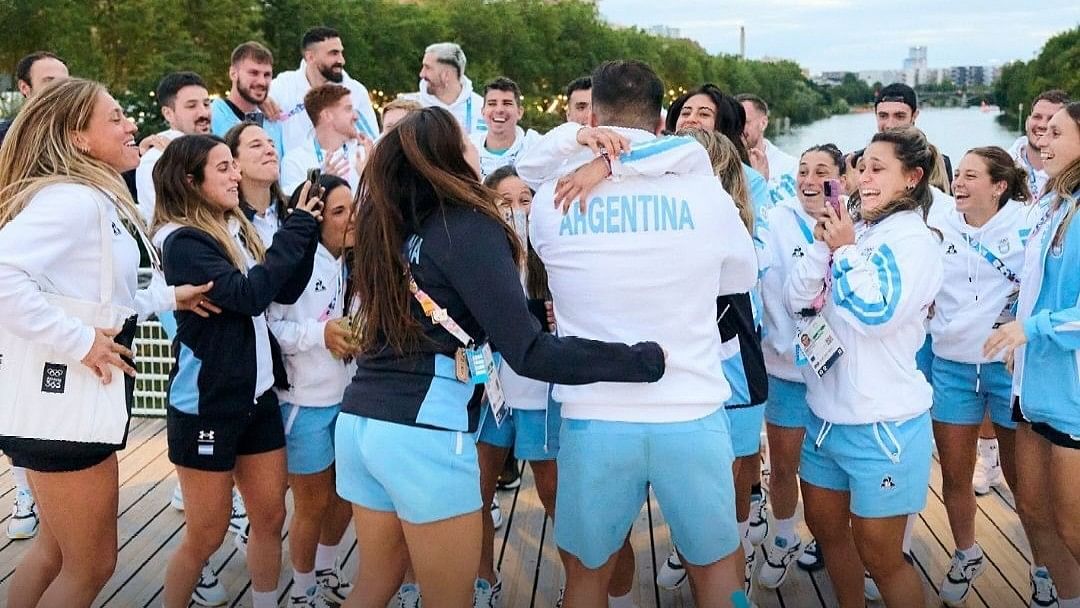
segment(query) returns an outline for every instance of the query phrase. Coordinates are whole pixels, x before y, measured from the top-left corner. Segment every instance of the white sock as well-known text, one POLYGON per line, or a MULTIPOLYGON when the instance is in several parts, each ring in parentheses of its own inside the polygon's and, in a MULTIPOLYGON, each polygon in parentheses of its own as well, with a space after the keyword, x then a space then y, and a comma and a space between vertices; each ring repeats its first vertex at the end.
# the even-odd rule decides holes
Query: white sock
POLYGON ((275 590, 263 592, 256 591, 252 588, 252 608, 277 608, 278 604, 277 599, 277 591, 275 590))
POLYGON ((916 514, 909 514, 907 518, 902 544, 902 551, 906 554, 911 554, 911 541, 915 522, 918 515, 916 514))
POLYGON ((992 438, 988 439, 980 438, 978 440, 978 455, 984 459, 988 459, 989 460, 988 464, 992 466, 998 466, 998 452, 999 448, 997 438, 992 438))
POLYGON ((320 543, 317 547, 315 562, 315 571, 331 570, 335 568, 340 544, 332 545, 325 545, 320 543))
POLYGON ((957 552, 958 551, 966 558, 972 558, 981 555, 982 553, 981 549, 977 543, 975 543, 970 547, 963 549, 957 548, 957 552))
POLYGON ((633 601, 632 593, 626 593, 628 594, 618 597, 608 596, 608 608, 637 608, 633 601))
POLYGON ((22 490, 30 493, 30 491, 25 468, 16 466, 13 465, 11 469, 13 478, 14 478, 16 489, 22 490))
POLYGON ((788 539, 793 539, 797 536, 796 529, 796 521, 794 517, 783 519, 775 519, 776 532, 776 536, 788 539))
POLYGON ((304 573, 294 569, 293 580, 293 585, 290 594, 294 597, 304 597, 309 595, 316 588, 316 577, 314 571, 304 573))

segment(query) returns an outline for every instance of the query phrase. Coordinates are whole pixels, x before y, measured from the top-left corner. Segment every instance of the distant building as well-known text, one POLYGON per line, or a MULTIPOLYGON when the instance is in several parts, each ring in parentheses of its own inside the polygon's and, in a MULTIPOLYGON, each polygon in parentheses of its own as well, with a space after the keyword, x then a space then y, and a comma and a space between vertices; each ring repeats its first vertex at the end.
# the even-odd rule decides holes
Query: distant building
POLYGON ((927 57, 927 46, 917 46, 915 47, 909 47, 909 53, 907 58, 903 62, 903 70, 924 70, 928 68, 927 57))
POLYGON ((682 37, 680 29, 671 27, 664 25, 655 25, 645 29, 645 31, 650 34, 662 37, 671 38, 680 38, 682 37))

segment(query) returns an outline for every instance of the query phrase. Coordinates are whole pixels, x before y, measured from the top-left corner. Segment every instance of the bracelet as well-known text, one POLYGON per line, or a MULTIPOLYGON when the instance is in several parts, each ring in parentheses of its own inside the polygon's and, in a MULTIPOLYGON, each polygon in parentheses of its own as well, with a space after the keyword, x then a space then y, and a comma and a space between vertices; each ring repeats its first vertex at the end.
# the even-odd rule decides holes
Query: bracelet
POLYGON ((613 175, 612 162, 609 154, 606 148, 601 150, 600 158, 603 159, 607 167, 607 176, 604 177, 609 177, 613 175))

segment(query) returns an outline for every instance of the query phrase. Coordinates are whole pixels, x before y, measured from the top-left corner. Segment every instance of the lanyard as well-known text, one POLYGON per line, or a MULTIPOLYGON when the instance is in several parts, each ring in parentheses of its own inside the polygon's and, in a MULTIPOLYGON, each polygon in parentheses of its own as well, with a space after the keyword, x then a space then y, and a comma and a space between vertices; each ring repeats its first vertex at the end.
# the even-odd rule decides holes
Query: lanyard
POLYGON ((473 129, 472 120, 472 96, 470 95, 467 100, 466 107, 466 111, 465 128, 468 133, 471 133, 473 129))
POLYGON ((1024 145, 1021 150, 1019 155, 1027 171, 1029 186, 1029 191, 1031 195, 1036 197, 1040 195, 1040 193, 1036 191, 1037 184, 1036 171, 1028 158, 1028 146, 1024 145))
POLYGON ((339 299, 342 297, 344 285, 346 284, 347 280, 348 265, 342 260, 341 265, 341 269, 339 273, 337 273, 337 284, 335 294, 328 305, 324 313, 323 317, 328 319, 338 306, 339 299))
MULTIPOLYGON (((314 151, 318 162, 321 166, 323 162, 324 158, 324 154, 322 149, 316 137, 313 140, 314 151)), ((344 155, 346 159, 348 152, 347 148, 347 144, 343 142, 342 147, 343 156, 344 155)))
POLYGON ((442 308, 425 292, 420 289, 410 273, 409 277, 409 288, 414 297, 421 306, 426 316, 430 318, 433 323, 439 325, 462 343, 466 348, 471 348, 474 342, 467 332, 453 319, 449 315, 446 309, 442 308))

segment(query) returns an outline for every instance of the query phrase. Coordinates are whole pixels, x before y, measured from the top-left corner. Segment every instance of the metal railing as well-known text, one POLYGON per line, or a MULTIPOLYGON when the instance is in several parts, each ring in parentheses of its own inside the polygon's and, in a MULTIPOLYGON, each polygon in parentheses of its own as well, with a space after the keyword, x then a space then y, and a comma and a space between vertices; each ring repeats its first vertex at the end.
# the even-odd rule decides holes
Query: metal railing
POLYGON ((158 321, 151 320, 139 324, 134 343, 136 370, 136 379, 134 392, 135 402, 132 415, 147 416, 164 416, 166 412, 168 382, 173 363, 171 343, 158 321))

